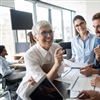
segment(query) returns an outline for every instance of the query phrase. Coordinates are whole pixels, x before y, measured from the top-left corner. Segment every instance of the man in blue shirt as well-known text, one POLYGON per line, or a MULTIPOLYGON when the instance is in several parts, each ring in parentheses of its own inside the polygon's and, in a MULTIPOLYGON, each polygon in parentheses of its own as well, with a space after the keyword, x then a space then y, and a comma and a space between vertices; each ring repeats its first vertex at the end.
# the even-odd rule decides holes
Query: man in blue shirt
MULTIPOLYGON (((96 66, 99 70, 100 73, 100 50, 99 52, 100 45, 100 41, 99 37, 97 37, 95 43, 95 45, 96 49, 95 47, 94 51, 96 55, 94 56, 96 56, 94 62, 94 69, 96 66)), ((99 32, 99 34, 100 34, 100 33, 99 32)))
MULTIPOLYGON (((95 41, 95 47, 97 48, 94 49, 95 57, 94 64, 89 65, 86 67, 82 69, 81 70, 80 72, 86 76, 91 76, 93 74, 100 74, 100 12, 98 13, 97 13, 93 16, 92 20, 93 22, 93 26, 95 30, 97 37, 95 41)), ((100 92, 92 90, 83 90, 82 93, 81 91, 77 97, 79 99, 83 99, 90 100, 91 99, 96 100, 100 100, 100 92)), ((100 77, 99 76, 97 77, 91 81, 91 85, 95 86, 100 87, 100 77)))
POLYGON ((92 19, 93 23, 93 25, 95 32, 97 36, 96 40, 95 41, 95 47, 94 51, 95 55, 94 64, 89 64, 89 65, 85 67, 80 70, 80 73, 88 77, 89 76, 93 75, 94 74, 100 74, 100 12, 96 14, 95 14, 92 19))
POLYGON ((12 64, 10 63, 6 60, 5 56, 8 55, 7 51, 4 45, 0 45, 0 73, 4 78, 5 76, 7 80, 9 80, 20 79, 24 77, 26 72, 24 71, 17 71, 16 68, 11 69, 9 66, 9 64, 12 64))

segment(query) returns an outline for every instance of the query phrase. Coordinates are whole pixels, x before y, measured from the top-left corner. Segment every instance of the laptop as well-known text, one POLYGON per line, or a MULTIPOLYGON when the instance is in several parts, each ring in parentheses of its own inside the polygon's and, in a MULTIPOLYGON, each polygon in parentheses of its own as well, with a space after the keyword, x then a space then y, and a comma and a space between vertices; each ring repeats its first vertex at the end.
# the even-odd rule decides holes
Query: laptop
POLYGON ((27 100, 67 100, 60 92, 50 80, 44 75, 38 83, 34 84, 34 87, 30 89, 32 90, 28 91, 27 95, 26 96, 27 100))

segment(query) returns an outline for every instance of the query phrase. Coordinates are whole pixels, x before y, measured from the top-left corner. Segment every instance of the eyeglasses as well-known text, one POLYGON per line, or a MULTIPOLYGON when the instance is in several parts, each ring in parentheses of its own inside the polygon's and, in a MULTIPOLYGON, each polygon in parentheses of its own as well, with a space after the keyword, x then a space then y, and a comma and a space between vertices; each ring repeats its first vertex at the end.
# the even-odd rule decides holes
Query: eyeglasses
POLYGON ((84 22, 82 22, 78 25, 75 25, 76 28, 80 27, 78 26, 83 26, 84 22))
POLYGON ((48 31, 42 31, 40 34, 43 36, 47 36, 49 33, 49 35, 53 35, 54 31, 50 30, 48 31))

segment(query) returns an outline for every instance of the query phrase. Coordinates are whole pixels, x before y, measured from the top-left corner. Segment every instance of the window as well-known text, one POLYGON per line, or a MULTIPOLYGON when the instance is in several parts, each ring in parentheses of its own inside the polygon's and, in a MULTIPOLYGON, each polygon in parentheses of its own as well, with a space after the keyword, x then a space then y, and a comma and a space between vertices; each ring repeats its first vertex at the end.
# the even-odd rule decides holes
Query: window
POLYGON ((51 15, 52 20, 52 24, 54 32, 54 39, 62 39, 62 30, 61 17, 61 11, 59 10, 52 9, 52 14, 51 12, 52 17, 51 15))
POLYGON ((10 12, 10 8, 6 7, 4 7, 0 6, 0 43, 1 45, 5 45, 6 48, 9 55, 9 56, 13 56, 13 55, 15 52, 15 44, 13 30, 12 32, 11 25, 10 12))
POLYGON ((70 41, 71 37, 72 39, 72 35, 71 30, 72 30, 71 27, 72 29, 71 25, 72 21, 71 23, 71 12, 69 11, 64 10, 63 13, 63 18, 64 32, 64 39, 66 42, 70 41))
POLYGON ((19 30, 17 31, 18 37, 18 42, 26 42, 26 35, 24 30, 19 30))
MULTIPOLYGON (((19 0, 15 0, 15 10, 24 11, 25 12, 32 13, 33 22, 34 24, 34 17, 33 14, 34 16, 33 9, 33 4, 30 2, 28 2, 23 0, 17 1, 19 0), (23 5, 24 5, 24 6, 23 7, 23 5)), ((17 40, 18 41, 15 41, 20 43, 23 42, 27 42, 27 33, 32 30, 17 30, 16 33, 17 31, 16 36, 15 38, 19 38, 15 40, 17 40)))
POLYGON ((47 20, 48 22, 48 9, 46 8, 41 7, 37 7, 37 21, 43 20, 47 20), (41 12, 42 12, 42 13, 41 14, 41 12))
POLYGON ((72 20, 75 15, 75 11, 70 10, 60 7, 53 5, 47 3, 37 2, 36 9, 37 13, 36 11, 37 14, 36 17, 37 15, 36 19, 38 20, 35 21, 44 20, 48 20, 52 24, 54 32, 54 39, 55 41, 61 39, 64 41, 70 41, 73 36, 73 31, 74 33, 73 29, 73 25, 71 24, 73 24, 72 20), (40 13, 41 11, 42 13, 42 14, 40 13))
MULTIPOLYGON (((60 40, 63 39, 65 41, 70 41, 71 37, 72 39, 73 33, 73 27, 72 23, 73 24, 72 20, 75 15, 75 11, 69 10, 58 6, 52 5, 48 3, 44 3, 39 1, 35 4, 34 4, 31 2, 26 1, 22 0, 14 0, 15 2, 15 10, 18 10, 27 12, 32 13, 33 23, 34 23, 41 20, 46 20, 50 22, 52 24, 54 32, 54 37, 55 41, 56 39, 60 40), (42 15, 41 13, 42 11, 42 15)), ((16 43, 28 43, 29 41, 27 39, 27 33, 32 30, 12 30, 11 24, 10 9, 11 8, 0 6, 0 44, 5 45, 7 49, 9 55, 12 56, 16 53, 15 49, 16 50, 15 46, 16 48, 16 43)))

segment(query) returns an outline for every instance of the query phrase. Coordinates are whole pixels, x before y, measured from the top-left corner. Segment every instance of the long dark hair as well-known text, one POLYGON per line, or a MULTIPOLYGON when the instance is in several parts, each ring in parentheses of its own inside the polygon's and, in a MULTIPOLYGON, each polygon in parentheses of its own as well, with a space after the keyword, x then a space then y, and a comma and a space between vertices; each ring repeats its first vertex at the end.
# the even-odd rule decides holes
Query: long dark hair
MULTIPOLYGON (((87 21, 80 15, 76 15, 73 19, 73 25, 74 23, 77 19, 83 20, 85 22, 87 21)), ((79 34, 75 28, 74 27, 75 31, 75 35, 78 35, 79 34)))
POLYGON ((30 46, 33 46, 36 42, 33 38, 32 32, 28 32, 27 35, 27 37, 28 35, 30 39, 29 43, 30 41, 30 46))

